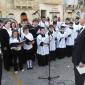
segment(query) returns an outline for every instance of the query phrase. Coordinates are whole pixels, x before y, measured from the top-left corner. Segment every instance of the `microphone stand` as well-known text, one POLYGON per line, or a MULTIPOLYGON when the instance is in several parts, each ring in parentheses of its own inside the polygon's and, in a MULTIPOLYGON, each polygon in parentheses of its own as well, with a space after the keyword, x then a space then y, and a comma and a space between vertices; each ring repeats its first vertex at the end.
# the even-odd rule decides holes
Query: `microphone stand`
POLYGON ((37 11, 36 11, 31 15, 36 15, 37 14, 41 20, 41 16, 38 9, 37 11))
POLYGON ((48 77, 38 77, 38 79, 47 79, 48 81, 48 85, 52 85, 51 82, 51 80, 59 78, 61 76, 56 75, 58 76, 55 76, 51 77, 51 66, 50 53, 50 37, 51 33, 49 36, 49 52, 48 65, 49 69, 48 70, 48 74, 49 72, 48 77))

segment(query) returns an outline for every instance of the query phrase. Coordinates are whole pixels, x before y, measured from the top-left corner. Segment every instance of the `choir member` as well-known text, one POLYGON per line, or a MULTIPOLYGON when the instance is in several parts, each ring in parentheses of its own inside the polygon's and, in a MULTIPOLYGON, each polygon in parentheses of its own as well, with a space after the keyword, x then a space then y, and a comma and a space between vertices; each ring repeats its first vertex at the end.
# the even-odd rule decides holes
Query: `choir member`
POLYGON ((50 24, 50 19, 51 18, 47 17, 45 23, 48 28, 50 24))
POLYGON ((69 28, 70 18, 66 18, 65 23, 65 28, 69 28))
POLYGON ((10 21, 6 21, 4 25, 4 27, 5 28, 1 29, 0 37, 1 35, 1 47, 3 55, 4 65, 5 70, 9 71, 10 70, 10 66, 12 66, 12 58, 9 44, 9 40, 12 33, 10 26, 10 21))
POLYGON ((57 48, 57 33, 58 33, 60 29, 59 27, 58 29, 57 22, 53 22, 54 32, 56 32, 55 43, 56 48, 55 55, 56 59, 58 55, 58 54, 57 51, 58 53, 57 48))
POLYGON ((33 48, 34 40, 33 36, 29 31, 29 30, 28 26, 24 26, 23 29, 23 34, 21 36, 24 41, 25 41, 24 44, 23 48, 24 50, 24 57, 26 58, 27 66, 27 70, 32 69, 33 69, 33 55, 34 57, 33 52, 33 48))
POLYGON ((43 16, 41 19, 40 23, 39 21, 39 26, 44 27, 47 32, 49 25, 50 24, 46 21, 46 17, 43 16))
POLYGON ((80 74, 77 69, 76 67, 78 66, 82 69, 83 68, 85 68, 85 13, 81 13, 80 19, 80 23, 81 25, 84 29, 78 36, 74 45, 74 49, 72 59, 73 65, 74 63, 74 67, 75 81, 75 85, 84 85, 85 78, 85 74, 80 74))
POLYGON ((48 65, 48 61, 49 51, 49 39, 48 35, 47 35, 44 27, 43 27, 40 29, 40 33, 37 37, 37 50, 38 64, 39 66, 43 66, 48 65))
POLYGON ((53 18, 53 23, 56 22, 57 24, 58 19, 57 15, 56 17, 55 15, 53 18))
POLYGON ((66 39, 65 31, 65 27, 63 26, 62 25, 59 32, 57 32, 57 51, 58 55, 57 55, 59 59, 66 57, 65 56, 66 44, 66 43, 65 39, 66 41, 65 37, 66 39))
MULTIPOLYGON (((0 20, 0 48, 3 48, 2 47, 2 38, 1 31, 3 27, 3 22, 4 21, 0 20)), ((0 85, 1 85, 2 73, 2 57, 0 52, 0 85)), ((2 49, 0 49, 0 50, 1 50, 2 49)))
POLYGON ((1 53, 0 55, 0 85, 1 85, 2 73, 2 62, 1 53))
POLYGON ((19 23, 20 33, 21 35, 23 32, 23 27, 27 25, 30 29, 32 26, 30 22, 26 19, 24 19, 23 22, 19 23))
POLYGON ((68 33, 69 33, 67 37, 66 38, 66 46, 67 44, 66 49, 66 53, 67 57, 71 57, 72 55, 73 48, 75 40, 75 34, 76 32, 73 27, 73 22, 70 22, 69 26, 70 24, 70 27, 68 29, 68 33))
POLYGON ((75 23, 73 24, 78 25, 79 25, 79 19, 81 18, 77 17, 75 19, 75 23))
POLYGON ((17 26, 16 22, 11 22, 11 30, 13 31, 14 30, 18 30, 17 27, 17 26))
POLYGON ((15 74, 17 74, 19 70, 23 72, 24 71, 23 67, 22 56, 22 49, 21 51, 22 47, 23 41, 22 43, 20 36, 19 38, 19 34, 18 30, 13 30, 12 35, 10 38, 10 43, 9 41, 11 50, 12 51, 13 61, 14 68, 15 74))
POLYGON ((50 22, 50 18, 48 17, 47 16, 46 20, 48 24, 48 27, 51 23, 50 22))
POLYGON ((69 25, 70 21, 71 21, 70 18, 67 17, 65 20, 65 24, 68 25, 69 25))
POLYGON ((81 26, 79 22, 79 17, 76 17, 75 21, 73 25, 74 30, 76 31, 75 35, 75 39, 76 39, 79 33, 81 26))
POLYGON ((11 25, 11 21, 6 21, 4 24, 3 30, 4 29, 6 29, 9 35, 10 38, 12 34, 11 25))
POLYGON ((55 56, 56 44, 56 40, 55 42, 56 37, 56 33, 55 29, 53 25, 50 25, 49 27, 49 31, 47 32, 49 39, 50 37, 49 41, 50 45, 49 43, 50 48, 49 46, 50 52, 50 60, 55 60, 56 57, 55 56))
POLYGON ((57 30, 58 32, 60 28, 57 26, 57 22, 53 22, 53 25, 57 33, 57 30))
POLYGON ((55 16, 54 15, 53 23, 57 23, 57 28, 60 28, 61 24, 60 19, 59 21, 59 17, 55 16))

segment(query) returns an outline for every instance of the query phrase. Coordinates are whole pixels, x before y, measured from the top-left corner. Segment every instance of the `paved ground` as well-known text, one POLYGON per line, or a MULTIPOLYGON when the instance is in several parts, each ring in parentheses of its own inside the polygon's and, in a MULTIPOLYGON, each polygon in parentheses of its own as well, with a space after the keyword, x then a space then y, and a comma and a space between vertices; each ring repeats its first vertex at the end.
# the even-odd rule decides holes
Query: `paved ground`
MULTIPOLYGON (((44 67, 39 67, 35 62, 34 67, 34 69, 32 70, 27 71, 26 69, 25 70, 24 72, 20 72, 16 75, 12 72, 14 71, 8 72, 7 73, 4 69, 3 72, 2 85, 48 85, 48 80, 42 80, 38 79, 39 76, 46 77, 48 76, 48 66, 44 67)), ((73 68, 73 64, 71 62, 71 58, 63 58, 65 59, 58 60, 58 59, 55 61, 51 62, 51 76, 55 76, 57 75, 61 76, 57 79, 52 80, 52 85, 74 85, 72 84, 74 81, 74 77, 73 68)), ((26 67, 25 68, 24 66, 25 69, 26 67)))

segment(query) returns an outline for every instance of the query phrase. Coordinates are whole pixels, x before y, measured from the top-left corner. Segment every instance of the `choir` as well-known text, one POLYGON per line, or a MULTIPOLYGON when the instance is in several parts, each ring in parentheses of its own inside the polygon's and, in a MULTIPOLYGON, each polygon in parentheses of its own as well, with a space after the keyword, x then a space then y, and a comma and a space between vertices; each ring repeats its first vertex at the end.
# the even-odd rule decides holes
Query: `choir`
POLYGON ((74 43, 76 42, 76 39, 79 34, 83 29, 82 29, 80 24, 79 23, 79 18, 77 17, 73 23, 69 18, 66 18, 65 22, 61 22, 57 20, 57 16, 55 16, 53 21, 52 22, 44 17, 43 16, 40 22, 38 19, 34 19, 31 24, 29 22, 25 21, 22 22, 25 24, 17 24, 17 22, 7 21, 5 22, 2 29, 0 29, 1 42, 1 49, 3 54, 4 68, 8 71, 10 70, 11 66, 14 67, 15 74, 17 74, 19 70, 23 72, 24 70, 24 69, 23 65, 26 64, 27 66, 27 70, 33 69, 33 62, 34 62, 36 58, 38 62, 39 67, 40 66, 44 66, 48 65, 48 61, 50 60, 51 62, 52 60, 55 61, 57 57, 58 58, 60 59, 66 57, 64 56, 70 57, 72 56, 72 52, 74 47, 74 43))

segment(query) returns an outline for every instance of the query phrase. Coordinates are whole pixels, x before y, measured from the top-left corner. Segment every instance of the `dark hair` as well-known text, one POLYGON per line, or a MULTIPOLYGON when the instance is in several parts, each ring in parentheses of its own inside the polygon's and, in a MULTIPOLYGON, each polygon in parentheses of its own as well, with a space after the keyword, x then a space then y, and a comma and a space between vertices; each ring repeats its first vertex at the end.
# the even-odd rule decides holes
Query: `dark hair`
POLYGON ((66 20, 70 21, 70 18, 66 18, 66 20))
POLYGON ((13 30, 12 33, 12 39, 13 37, 14 32, 17 32, 18 34, 17 38, 19 41, 20 43, 20 36, 18 30, 13 30))
POLYGON ((53 25, 49 25, 49 28, 54 28, 54 31, 56 31, 55 27, 53 25))
POLYGON ((28 25, 25 25, 23 28, 23 32, 28 29, 29 29, 28 25))
POLYGON ((28 21, 27 19, 23 19, 24 23, 25 21, 29 22, 28 21))
POLYGON ((5 25, 9 22, 10 22, 12 21, 8 20, 4 22, 4 26, 5 25))
POLYGON ((79 20, 81 18, 77 17, 75 18, 79 20))
POLYGON ((11 27, 12 29, 12 24, 14 23, 15 25, 15 27, 17 27, 16 24, 16 22, 12 22, 11 23, 11 27))
POLYGON ((33 19, 32 23, 33 22, 39 22, 37 18, 33 19))
POLYGON ((53 25, 57 25, 57 22, 55 21, 53 21, 53 25))
POLYGON ((73 24, 73 22, 70 22, 70 24, 73 24))
POLYGON ((62 27, 59 29, 66 28, 64 26, 60 26, 62 27))
POLYGON ((49 25, 49 28, 54 28, 54 26, 53 25, 49 25))
POLYGON ((54 18, 57 18, 57 16, 54 16, 54 18))

